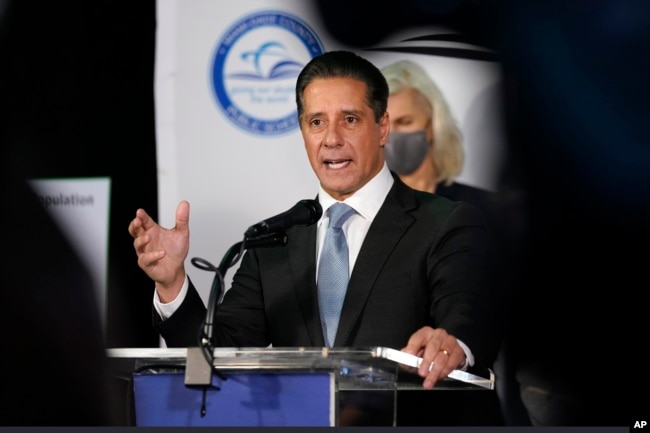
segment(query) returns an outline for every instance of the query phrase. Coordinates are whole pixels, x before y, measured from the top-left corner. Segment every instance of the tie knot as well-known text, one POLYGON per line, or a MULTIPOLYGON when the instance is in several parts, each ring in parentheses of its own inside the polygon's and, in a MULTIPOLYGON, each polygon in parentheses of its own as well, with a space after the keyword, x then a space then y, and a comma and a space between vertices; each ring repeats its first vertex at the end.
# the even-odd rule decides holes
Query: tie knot
POLYGON ((329 215, 329 227, 337 228, 341 228, 347 219, 355 212, 353 208, 343 203, 336 203, 330 207, 328 211, 329 215))

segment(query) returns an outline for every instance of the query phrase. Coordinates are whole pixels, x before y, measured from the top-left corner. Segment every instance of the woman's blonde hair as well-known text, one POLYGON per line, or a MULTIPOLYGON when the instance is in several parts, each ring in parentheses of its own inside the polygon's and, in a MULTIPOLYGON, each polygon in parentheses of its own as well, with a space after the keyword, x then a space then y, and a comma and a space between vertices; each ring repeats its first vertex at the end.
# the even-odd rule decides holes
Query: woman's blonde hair
POLYGON ((464 162, 464 153, 462 147, 462 134, 443 94, 424 68, 411 60, 401 60, 384 67, 381 71, 388 83, 390 95, 405 88, 412 88, 419 92, 431 106, 432 110, 429 114, 432 118, 433 140, 433 161, 437 176, 436 183, 443 182, 448 185, 461 173, 464 162))

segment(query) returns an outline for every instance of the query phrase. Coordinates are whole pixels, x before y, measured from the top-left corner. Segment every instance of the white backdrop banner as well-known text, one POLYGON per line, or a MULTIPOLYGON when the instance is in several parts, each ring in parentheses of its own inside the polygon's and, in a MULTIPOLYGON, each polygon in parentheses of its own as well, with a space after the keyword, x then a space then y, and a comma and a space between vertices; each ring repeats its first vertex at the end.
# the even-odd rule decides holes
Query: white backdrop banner
MULTIPOLYGON (((215 274, 195 268, 190 262, 192 257, 199 257, 218 265, 230 246, 242 240, 247 227, 268 217, 284 212, 300 200, 314 198, 319 184, 308 163, 298 126, 294 88, 298 72, 313 57, 325 51, 345 48, 328 33, 314 3, 309 0, 241 0, 234 2, 207 0, 158 0, 155 83, 159 203, 159 222, 166 227, 174 226, 175 210, 180 200, 190 201, 190 251, 186 267, 205 302, 215 274)), ((498 63, 431 55, 355 49, 379 67, 399 59, 411 58, 426 67, 445 95, 465 137, 466 165, 459 181, 491 189, 495 188, 502 139, 495 96, 500 82, 500 69, 498 63)), ((431 33, 433 29, 413 29, 405 33, 388 37, 382 44, 394 46, 408 37, 431 33)), ((225 276, 228 288, 235 267, 225 276)))
POLYGON ((35 179, 30 181, 30 185, 42 205, 73 247, 91 275, 96 293, 95 293, 104 333, 106 329, 108 245, 110 201, 110 178, 77 178, 35 179))

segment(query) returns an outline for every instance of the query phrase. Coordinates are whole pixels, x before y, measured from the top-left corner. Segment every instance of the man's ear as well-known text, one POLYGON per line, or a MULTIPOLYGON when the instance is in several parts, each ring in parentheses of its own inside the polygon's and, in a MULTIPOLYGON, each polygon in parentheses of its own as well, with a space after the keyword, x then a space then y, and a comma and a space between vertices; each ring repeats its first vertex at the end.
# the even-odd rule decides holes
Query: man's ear
POLYGON ((380 147, 384 147, 387 142, 390 131, 390 124, 388 112, 386 111, 383 115, 379 122, 380 132, 380 147))

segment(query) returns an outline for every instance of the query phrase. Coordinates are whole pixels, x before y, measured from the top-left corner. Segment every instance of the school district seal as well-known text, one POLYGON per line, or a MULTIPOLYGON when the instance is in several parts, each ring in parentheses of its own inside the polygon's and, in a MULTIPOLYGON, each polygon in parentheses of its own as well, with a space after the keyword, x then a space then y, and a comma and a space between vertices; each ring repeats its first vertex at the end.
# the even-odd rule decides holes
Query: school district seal
POLYGON ((274 136, 291 132, 298 127, 297 110, 295 104, 295 87, 297 76, 307 62, 324 52, 324 48, 317 34, 301 19, 282 11, 263 11, 246 16, 232 25, 224 34, 218 43, 212 64, 211 79, 216 103, 231 122, 239 128, 255 135, 274 136))

